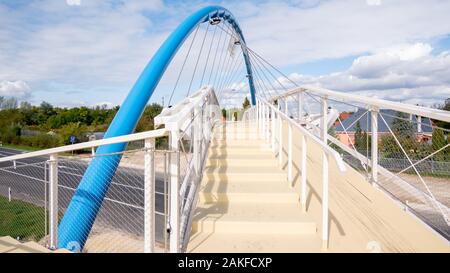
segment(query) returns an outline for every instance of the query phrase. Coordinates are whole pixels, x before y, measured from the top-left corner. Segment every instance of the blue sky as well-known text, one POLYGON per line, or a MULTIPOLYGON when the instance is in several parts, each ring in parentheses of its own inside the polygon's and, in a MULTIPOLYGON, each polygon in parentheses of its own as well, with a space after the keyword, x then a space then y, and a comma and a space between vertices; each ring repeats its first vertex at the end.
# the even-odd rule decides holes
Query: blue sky
MULTIPOLYGON (((450 95, 450 1, 430 0, 345 0, 235 1, 172 1, 150 0, 143 1, 95 0, 18 0, 14 1, 0 0, 0 96, 12 96, 38 104, 43 100, 62 106, 94 105, 99 103, 120 104, 143 68, 161 43, 183 18, 199 8, 211 4, 218 4, 226 7, 233 12, 245 34, 248 46, 263 56, 300 84, 316 84, 329 88, 411 103, 430 104, 441 102, 450 95)), ((176 77, 182 58, 176 58, 151 100, 160 102, 163 96, 167 100, 176 77)), ((175 96, 175 102, 185 95, 180 91, 175 96)))

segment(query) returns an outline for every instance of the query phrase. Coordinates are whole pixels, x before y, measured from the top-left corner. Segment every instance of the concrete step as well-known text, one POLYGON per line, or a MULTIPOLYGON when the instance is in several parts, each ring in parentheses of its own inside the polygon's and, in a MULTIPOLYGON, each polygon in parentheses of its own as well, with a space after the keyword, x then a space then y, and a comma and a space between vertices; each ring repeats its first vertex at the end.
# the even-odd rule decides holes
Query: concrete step
POLYGON ((193 217, 192 232, 199 232, 237 234, 277 234, 281 233, 286 234, 315 234, 317 229, 316 224, 307 215, 302 213, 298 204, 270 203, 270 199, 265 203, 261 203, 257 205, 237 202, 230 204, 218 203, 201 205, 197 209, 197 214, 193 217), (203 217, 206 212, 209 217, 203 217))
POLYGON ((286 193, 292 193, 294 190, 288 187, 287 186, 287 182, 283 181, 263 181, 256 179, 251 179, 244 181, 231 181, 226 179, 222 180, 216 179, 214 180, 204 179, 199 189, 202 194, 221 193, 223 194, 228 193, 286 193))
POLYGON ((214 143, 214 142, 208 147, 211 149, 223 148, 236 149, 252 148, 253 149, 270 149, 270 143, 266 143, 262 141, 256 141, 252 140, 240 141, 233 140, 229 141, 222 141, 218 143, 214 143))
POLYGON ((234 145, 232 144, 241 145, 258 145, 267 144, 269 143, 263 140, 239 140, 229 139, 231 140, 223 139, 218 139, 216 138, 211 140, 211 144, 213 145, 218 144, 229 144, 234 145))
POLYGON ((214 181, 214 180, 234 182, 247 181, 261 182, 265 181, 274 182, 286 181, 286 174, 282 173, 264 173, 264 175, 260 175, 253 173, 240 173, 218 172, 212 172, 206 173, 206 171, 203 175, 203 179, 208 179, 205 181, 214 181))
POLYGON ((227 126, 225 127, 218 127, 213 130, 216 132, 242 132, 255 131, 260 131, 258 127, 256 126, 227 126))
POLYGON ((217 160, 231 160, 229 161, 236 160, 257 161, 271 161, 275 160, 275 155, 273 152, 267 153, 265 150, 262 157, 260 153, 236 154, 230 154, 218 155, 213 153, 209 154, 208 155, 208 159, 217 160))
POLYGON ((298 195, 294 193, 241 193, 229 192, 223 193, 219 192, 213 193, 203 193, 203 192, 199 194, 199 204, 224 203, 230 203, 234 202, 245 203, 252 203, 256 206, 260 203, 270 200, 270 202, 276 204, 285 203, 292 204, 298 202, 298 195))
POLYGON ((203 232, 205 233, 197 233, 192 235, 187 251, 191 253, 209 253, 213 252, 220 253, 284 253, 288 252, 299 253, 317 253, 321 252, 321 239, 316 235, 286 235, 281 233, 277 234, 262 235, 260 234, 233 234, 211 233, 203 232))
POLYGON ((212 138, 222 139, 231 140, 256 140, 258 141, 262 139, 259 135, 251 134, 253 135, 247 134, 225 134, 227 135, 223 135, 217 136, 218 135, 213 135, 212 138))
POLYGON ((210 148, 208 152, 208 156, 227 155, 246 155, 248 154, 259 155, 266 158, 273 158, 274 154, 269 147, 265 148, 252 148, 252 147, 236 149, 231 149, 224 147, 218 147, 214 148, 210 148))
POLYGON ((255 158, 255 159, 241 159, 233 158, 235 159, 226 158, 224 155, 221 159, 219 155, 218 158, 214 159, 215 158, 209 158, 206 162, 206 167, 216 167, 220 166, 222 167, 247 166, 251 166, 270 167, 274 165, 273 159, 269 160, 263 158, 259 159, 255 158))
POLYGON ((273 161, 273 165, 269 167, 253 166, 232 166, 228 167, 224 166, 213 166, 205 167, 204 172, 204 174, 218 173, 235 174, 244 174, 249 175, 247 174, 252 174, 256 176, 263 176, 267 174, 269 175, 276 174, 286 175, 284 171, 283 171, 277 166, 275 161, 270 160, 273 161))

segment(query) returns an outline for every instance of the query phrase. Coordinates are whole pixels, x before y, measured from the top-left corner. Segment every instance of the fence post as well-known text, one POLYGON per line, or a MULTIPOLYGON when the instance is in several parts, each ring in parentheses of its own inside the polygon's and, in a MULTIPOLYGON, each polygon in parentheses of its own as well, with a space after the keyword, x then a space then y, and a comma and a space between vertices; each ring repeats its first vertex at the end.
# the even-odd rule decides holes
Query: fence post
MULTIPOLYGON (((278 141, 279 159, 279 163, 280 167, 282 167, 283 161, 283 142, 282 138, 283 134, 282 130, 283 128, 283 123, 282 119, 281 114, 278 114, 278 134, 279 132, 278 139, 279 137, 278 141)), ((281 109, 281 106, 280 107, 281 109)))
POLYGON ((271 109, 271 137, 272 151, 275 152, 275 121, 275 113, 272 107, 271 109))
POLYGON ((180 230, 179 226, 180 220, 179 180, 179 135, 178 130, 172 130, 170 134, 170 146, 171 150, 170 171, 170 212, 169 220, 170 226, 170 252, 175 253, 179 252, 180 248, 180 230))
POLYGON ((262 137, 265 141, 266 137, 266 108, 264 104, 262 106, 262 137))
POLYGON ((301 201, 302 211, 306 213, 306 193, 307 173, 307 147, 306 136, 302 133, 301 140, 301 201))
POLYGON ((194 110, 194 117, 193 128, 194 132, 193 149, 193 156, 195 172, 198 178, 200 175, 200 171, 201 173, 200 166, 202 150, 201 144, 202 126, 202 111, 201 109, 198 105, 194 110))
POLYGON ((323 160, 322 173, 323 192, 322 193, 322 247, 324 250, 328 249, 328 223, 329 219, 328 215, 329 199, 329 168, 328 156, 324 150, 322 153, 323 160))
POLYGON ((287 96, 284 100, 284 103, 285 109, 284 110, 286 111, 284 111, 287 116, 289 117, 288 110, 288 98, 287 96))
POLYGON ((261 134, 261 125, 262 127, 261 119, 262 121, 261 116, 261 102, 259 99, 257 102, 257 114, 258 126, 258 130, 261 134))
POLYGON ((372 171, 371 177, 371 181, 373 185, 376 185, 378 181, 378 109, 376 108, 372 108, 371 113, 371 167, 371 173, 372 171))
POLYGON ((288 183, 292 186, 293 175, 292 172, 292 163, 293 165, 292 158, 292 126, 289 121, 288 126, 288 183))
POLYGON ((320 136, 326 146, 327 144, 327 139, 328 131, 327 124, 328 108, 328 104, 327 97, 323 97, 322 100, 322 111, 321 128, 321 132, 320 136))
MULTIPOLYGON (((322 182, 323 186, 322 197, 322 247, 324 250, 328 248, 328 214, 329 184, 329 167, 328 156, 324 149, 322 155, 322 182)), ((322 97, 322 105, 321 136, 322 140, 326 146, 327 144, 327 137, 328 133, 327 126, 328 106, 327 97, 322 97)))
POLYGON ((145 144, 144 164, 145 168, 144 173, 144 253, 154 253, 155 235, 155 193, 155 151, 155 139, 149 138, 145 140, 145 144))
POLYGON ((300 122, 302 121, 303 111, 303 105, 302 107, 303 101, 303 91, 300 91, 298 94, 298 121, 300 122))
POLYGON ((268 141, 270 137, 269 135, 270 131, 269 132, 270 125, 269 127, 270 123, 270 113, 269 109, 270 110, 267 104, 265 106, 266 112, 265 110, 266 116, 266 126, 265 124, 266 131, 265 138, 266 136, 266 141, 268 141))
POLYGON ((56 249, 58 244, 58 154, 51 154, 49 162, 49 224, 50 246, 51 249, 56 249))

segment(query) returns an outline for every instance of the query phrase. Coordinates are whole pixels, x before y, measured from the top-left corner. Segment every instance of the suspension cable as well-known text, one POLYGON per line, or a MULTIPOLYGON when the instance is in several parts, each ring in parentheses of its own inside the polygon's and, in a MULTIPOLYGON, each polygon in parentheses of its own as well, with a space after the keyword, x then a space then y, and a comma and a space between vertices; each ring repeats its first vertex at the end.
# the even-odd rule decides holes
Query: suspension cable
POLYGON ((201 80, 199 89, 200 88, 202 87, 205 74, 207 67, 208 67, 209 59, 212 47, 215 36, 216 35, 217 27, 215 27, 214 30, 213 36, 211 40, 210 46, 208 51, 206 63, 203 71, 201 80))
POLYGON ((190 82, 187 94, 186 93, 186 97, 188 97, 191 89, 192 83, 196 73, 197 68, 200 58, 202 54, 204 44, 209 28, 210 24, 208 24, 206 28, 205 35, 204 35, 200 50, 199 54, 198 55, 192 76, 190 82))
MULTIPOLYGON (((181 75, 183 71, 191 50, 197 34, 200 24, 196 27, 193 38, 191 42, 187 53, 185 57, 180 71, 177 77, 177 79, 174 87, 172 91, 171 95, 169 99, 168 106, 169 106, 173 97, 175 91, 179 82, 181 75)), ((163 106, 164 108, 164 105, 163 106)))

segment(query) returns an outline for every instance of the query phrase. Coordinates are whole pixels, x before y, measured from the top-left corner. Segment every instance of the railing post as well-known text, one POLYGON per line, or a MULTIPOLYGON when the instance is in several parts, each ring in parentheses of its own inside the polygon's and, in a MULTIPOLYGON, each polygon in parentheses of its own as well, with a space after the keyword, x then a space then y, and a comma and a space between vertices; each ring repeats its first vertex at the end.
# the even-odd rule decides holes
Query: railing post
POLYGON ((292 168, 292 163, 293 165, 292 158, 292 126, 289 121, 288 126, 288 183, 291 185, 293 179, 292 168))
POLYGON ((154 160, 155 152, 155 139, 151 138, 145 140, 145 144, 144 165, 145 169, 144 172, 144 253, 154 253, 155 235, 155 193, 155 158, 154 160))
POLYGON ((322 173, 323 192, 322 193, 322 247, 324 250, 328 249, 328 223, 329 219, 328 215, 329 199, 329 168, 328 156, 324 150, 322 153, 323 160, 322 173))
POLYGON ((180 248, 180 229, 179 225, 180 221, 180 212, 179 181, 179 135, 178 130, 172 130, 170 134, 170 146, 171 150, 170 171, 170 214, 169 218, 170 228, 170 252, 175 253, 179 252, 180 248))
POLYGON ((302 121, 303 113, 303 91, 300 91, 298 94, 298 121, 300 122, 302 121))
POLYGON ((193 147, 193 156, 195 172, 198 178, 200 175, 201 158, 202 150, 201 144, 202 128, 202 110, 198 105, 194 110, 194 115, 193 128, 194 132, 193 147))
POLYGON ((58 154, 51 154, 49 162, 49 224, 50 246, 51 249, 56 249, 58 244, 58 154))
POLYGON ((327 124, 328 108, 328 104, 327 97, 323 97, 322 100, 322 110, 321 129, 321 135, 320 133, 321 138, 326 145, 327 143, 327 139, 328 131, 327 124))
POLYGON ((268 105, 266 103, 265 107, 266 121, 265 130, 266 128, 265 139, 266 141, 270 141, 269 140, 270 135, 269 137, 270 132, 269 127, 270 129, 269 123, 270 125, 270 110, 268 105))
POLYGON ((371 165, 371 169, 372 173, 371 177, 371 181, 373 185, 376 185, 378 181, 378 109, 374 107, 371 111, 371 165))
POLYGON ((283 138, 282 140, 283 133, 282 131, 283 127, 283 123, 281 115, 279 113, 278 118, 278 137, 279 137, 278 141, 279 159, 279 163, 280 167, 282 167, 283 161, 283 138))
POLYGON ((262 106, 262 137, 265 141, 266 137, 266 108, 264 103, 262 106))
POLYGON ((284 104, 285 108, 284 111, 285 115, 289 117, 288 110, 288 98, 287 96, 284 100, 284 104))
POLYGON ((272 107, 271 110, 271 142, 272 150, 274 153, 276 148, 275 145, 275 112, 272 107))
POLYGON ((306 136, 302 133, 301 140, 301 196, 300 200, 301 200, 302 211, 306 213, 306 195, 307 175, 307 147, 306 136))
POLYGON ((257 105, 257 109, 258 125, 258 130, 261 134, 262 124, 261 109, 261 102, 259 99, 257 105))
MULTIPOLYGON (((328 207, 329 191, 328 187, 329 183, 329 167, 328 156, 323 149, 322 156, 322 183, 323 187, 322 196, 322 245, 323 249, 328 249, 328 207)), ((327 137, 328 133, 327 126, 328 106, 327 97, 322 97, 322 109, 321 132, 321 138, 325 145, 327 145, 327 137)))

